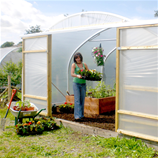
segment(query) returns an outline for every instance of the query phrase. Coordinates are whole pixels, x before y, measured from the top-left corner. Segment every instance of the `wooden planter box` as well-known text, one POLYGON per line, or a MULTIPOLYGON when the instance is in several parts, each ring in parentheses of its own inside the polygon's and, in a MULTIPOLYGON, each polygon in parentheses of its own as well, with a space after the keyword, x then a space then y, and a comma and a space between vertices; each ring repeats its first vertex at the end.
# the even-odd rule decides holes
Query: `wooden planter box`
MULTIPOLYGON (((115 109, 115 97, 99 98, 93 98, 85 97, 84 112, 84 113, 89 114, 99 114, 97 115, 107 112, 114 111, 115 109)), ((69 103, 75 104, 74 103, 74 96, 68 96, 67 94, 66 98, 66 102, 69 103)))

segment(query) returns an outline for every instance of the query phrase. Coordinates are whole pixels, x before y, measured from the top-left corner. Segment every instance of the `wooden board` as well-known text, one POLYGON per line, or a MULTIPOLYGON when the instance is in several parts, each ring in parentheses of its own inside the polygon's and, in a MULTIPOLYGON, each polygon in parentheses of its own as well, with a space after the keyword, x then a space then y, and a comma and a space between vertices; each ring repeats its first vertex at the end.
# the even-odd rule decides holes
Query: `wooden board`
MULTIPOLYGON (((97 115, 107 112, 114 111, 115 109, 115 97, 99 98, 100 99, 96 98, 93 98, 85 97, 84 112, 84 113, 89 114, 99 114, 97 115)), ((66 98, 66 102, 69 103, 75 104, 74 103, 74 96, 68 96, 67 94, 66 98)))

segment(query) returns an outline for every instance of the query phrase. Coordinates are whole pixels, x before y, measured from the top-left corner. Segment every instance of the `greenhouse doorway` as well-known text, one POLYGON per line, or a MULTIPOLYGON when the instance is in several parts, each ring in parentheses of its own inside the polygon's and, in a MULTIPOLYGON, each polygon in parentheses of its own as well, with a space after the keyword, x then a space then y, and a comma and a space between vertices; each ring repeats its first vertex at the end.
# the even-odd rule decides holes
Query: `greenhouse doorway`
POLYGON ((23 100, 29 100, 36 105, 38 109, 45 109, 47 110, 41 112, 42 115, 51 116, 51 35, 40 35, 42 36, 24 37, 23 40, 23 52, 22 50, 23 56, 23 69, 22 82, 22 86, 23 100))

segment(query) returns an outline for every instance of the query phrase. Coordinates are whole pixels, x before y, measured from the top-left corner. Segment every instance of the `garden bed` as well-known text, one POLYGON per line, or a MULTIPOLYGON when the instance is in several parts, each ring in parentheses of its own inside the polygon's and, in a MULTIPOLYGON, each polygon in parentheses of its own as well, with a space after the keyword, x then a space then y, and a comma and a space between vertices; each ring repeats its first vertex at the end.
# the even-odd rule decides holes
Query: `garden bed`
MULTIPOLYGON (((115 110, 115 97, 113 96, 114 97, 99 98, 95 98, 85 97, 84 109, 84 113, 86 114, 99 115, 103 113, 110 112, 115 110)), ((66 102, 69 103, 74 104, 74 96, 68 96, 67 94, 66 98, 66 102)))
MULTIPOLYGON (((96 127, 103 129, 114 131, 115 131, 115 111, 113 111, 99 115, 86 114, 84 115, 85 117, 81 123, 80 121, 80 123, 91 126, 96 127)), ((56 114, 52 114, 53 117, 59 118, 71 121, 75 121, 74 118, 74 114, 70 113, 63 113, 57 112, 56 114)))

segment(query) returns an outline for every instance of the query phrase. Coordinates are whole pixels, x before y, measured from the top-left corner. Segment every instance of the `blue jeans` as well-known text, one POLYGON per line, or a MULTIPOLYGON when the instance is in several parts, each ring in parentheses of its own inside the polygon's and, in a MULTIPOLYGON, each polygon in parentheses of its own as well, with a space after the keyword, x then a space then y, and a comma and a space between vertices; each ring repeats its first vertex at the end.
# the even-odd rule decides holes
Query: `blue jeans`
POLYGON ((84 117, 84 104, 86 93, 86 84, 82 84, 76 83, 73 82, 74 99, 74 118, 76 119, 80 119, 84 117))

